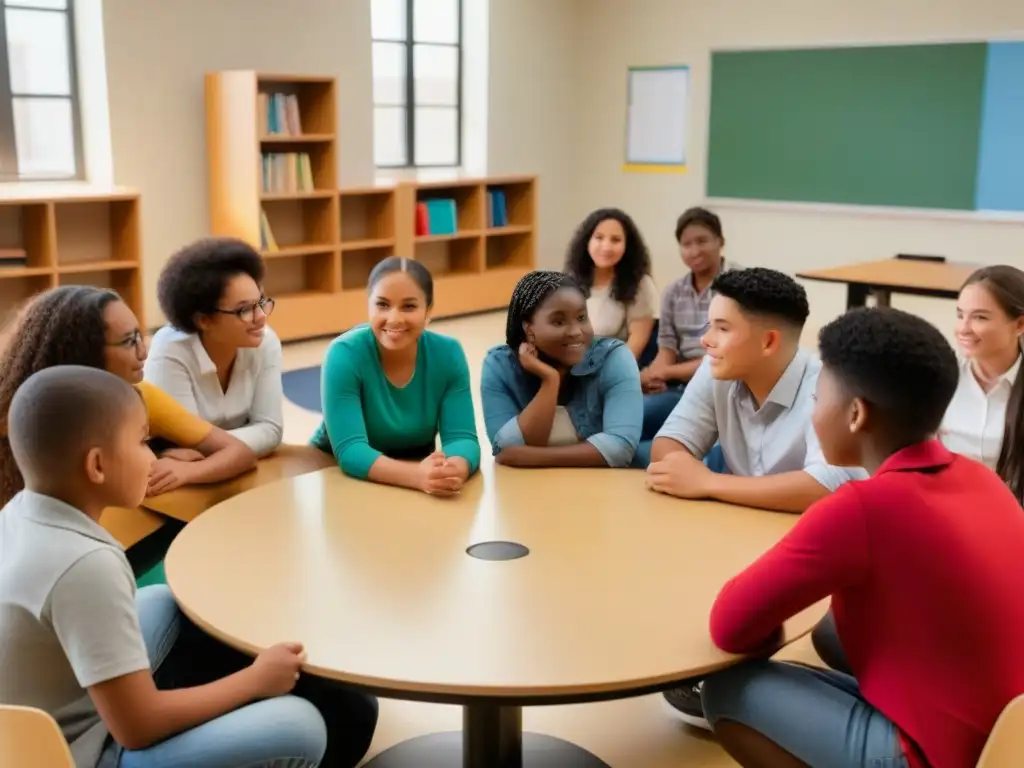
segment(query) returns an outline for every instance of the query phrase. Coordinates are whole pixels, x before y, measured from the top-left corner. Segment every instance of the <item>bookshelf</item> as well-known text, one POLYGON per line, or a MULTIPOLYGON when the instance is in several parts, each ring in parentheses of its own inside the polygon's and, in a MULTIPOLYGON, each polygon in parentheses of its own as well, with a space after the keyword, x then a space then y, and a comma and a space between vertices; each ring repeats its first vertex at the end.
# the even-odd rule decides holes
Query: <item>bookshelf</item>
POLYGON ((60 285, 83 284, 115 289, 140 320, 144 322, 142 301, 141 262, 140 197, 136 191, 122 188, 93 188, 86 185, 56 184, 14 185, 0 192, 0 313, 5 321, 25 300, 38 293, 60 285))
POLYGON ((337 173, 337 127, 336 83, 333 78, 259 73, 252 71, 225 71, 206 74, 206 122, 211 234, 238 237, 259 248, 267 264, 266 293, 277 301, 271 324, 283 341, 338 333, 367 319, 366 280, 374 265, 389 255, 405 255, 421 260, 435 273, 435 316, 442 317, 505 307, 517 280, 535 265, 536 178, 529 176, 429 179, 339 188, 337 173), (417 205, 423 203, 442 207, 451 215, 450 233, 416 235, 417 205), (493 192, 504 195, 505 221, 492 221, 493 192))

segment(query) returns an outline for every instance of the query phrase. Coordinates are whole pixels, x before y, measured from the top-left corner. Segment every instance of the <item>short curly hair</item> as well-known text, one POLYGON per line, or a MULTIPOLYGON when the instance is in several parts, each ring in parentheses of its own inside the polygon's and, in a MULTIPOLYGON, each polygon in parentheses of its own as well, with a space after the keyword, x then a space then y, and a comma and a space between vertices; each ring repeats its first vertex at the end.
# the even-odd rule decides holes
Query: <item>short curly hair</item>
POLYGON ((106 326, 103 314, 108 304, 121 300, 118 294, 110 290, 87 286, 70 285, 49 290, 30 299, 16 317, 11 328, 6 332, 0 359, 0 504, 6 504, 24 485, 22 476, 15 462, 9 441, 7 420, 11 403, 17 390, 32 374, 47 368, 64 365, 77 365, 105 370, 106 326))
POLYGON ((187 333, 198 333, 197 316, 212 314, 217 310, 226 285, 231 278, 241 274, 248 275, 261 287, 265 276, 265 265, 259 253, 244 241, 232 238, 203 238, 181 249, 170 258, 160 274, 157 287, 159 305, 171 325, 187 333))
POLYGON ((809 315, 809 305, 805 289, 791 277, 779 271, 758 267, 723 271, 714 280, 711 287, 713 292, 733 300, 747 313, 776 318, 787 323, 797 330, 802 329, 809 315))
POLYGON ((909 444, 927 439, 937 431, 958 384, 959 370, 956 354, 941 332, 928 322, 912 314, 888 307, 853 309, 823 327, 819 335, 819 354, 823 367, 831 373, 850 396, 860 398, 881 410, 886 429, 909 444))
POLYGON ((598 225, 607 220, 615 220, 622 226, 625 238, 625 249, 622 259, 616 264, 610 294, 615 300, 628 304, 635 300, 643 277, 651 274, 651 262, 648 248, 636 224, 628 214, 618 208, 601 208, 588 215, 575 231, 567 250, 564 271, 573 277, 587 296, 593 286, 595 267, 589 252, 589 242, 598 225))

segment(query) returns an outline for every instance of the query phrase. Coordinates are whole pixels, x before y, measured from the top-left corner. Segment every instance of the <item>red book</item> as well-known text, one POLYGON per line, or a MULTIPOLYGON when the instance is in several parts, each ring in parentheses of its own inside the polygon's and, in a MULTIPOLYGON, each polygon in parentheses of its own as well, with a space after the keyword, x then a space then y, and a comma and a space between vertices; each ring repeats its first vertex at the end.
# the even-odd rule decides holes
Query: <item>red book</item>
POLYGON ((421 202, 416 204, 415 221, 415 232, 416 236, 429 235, 429 218, 426 204, 421 202))

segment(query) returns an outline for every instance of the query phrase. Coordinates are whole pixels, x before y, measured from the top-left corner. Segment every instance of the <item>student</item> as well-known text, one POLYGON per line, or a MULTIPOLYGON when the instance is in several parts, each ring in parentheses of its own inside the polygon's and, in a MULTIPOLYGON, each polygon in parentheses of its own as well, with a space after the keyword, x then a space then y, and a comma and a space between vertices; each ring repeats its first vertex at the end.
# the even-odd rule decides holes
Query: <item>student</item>
MULTIPOLYGON (((714 295, 709 308, 710 325, 702 340, 707 354, 653 444, 647 484, 653 490, 682 498, 711 499, 747 506, 798 513, 863 472, 832 467, 823 458, 810 421, 820 362, 798 344, 809 310, 805 290, 790 277, 770 269, 750 268, 722 272, 711 285, 714 295), (726 472, 714 472, 702 462, 718 440, 726 472)), ((666 692, 665 697, 674 714, 689 724, 707 728, 700 706, 699 682, 666 692)))
POLYGON ((979 461, 997 472, 1018 499, 1024 498, 1024 377, 1018 376, 1021 363, 1021 340, 1024 333, 1024 272, 1011 266, 997 265, 979 269, 968 278, 958 297, 956 335, 962 358, 958 387, 940 426, 939 437, 948 449, 979 461))
POLYGON ((853 675, 764 660, 752 661, 707 678, 703 693, 705 711, 721 744, 744 767, 807 765, 852 768, 886 765, 916 768, 974 766, 1001 710, 1024 689, 1024 603, 1019 599, 1024 587, 1024 518, 1015 497, 989 468, 952 453, 933 437, 957 386, 958 368, 954 353, 937 329, 913 316, 890 308, 851 310, 822 329, 819 342, 822 365, 813 420, 825 456, 835 465, 867 467, 872 478, 846 486, 812 506, 781 541, 723 588, 712 609, 709 630, 716 645, 731 653, 759 654, 773 647, 784 621, 830 595, 839 632, 853 675))
POLYGON ((621 340, 594 337, 583 292, 570 276, 550 271, 535 271, 523 276, 514 289, 508 313, 505 344, 492 348, 485 357, 481 378, 481 396, 487 434, 498 463, 518 467, 629 467, 638 448, 642 415, 642 396, 637 365, 630 349, 621 340))
POLYGON ((376 264, 368 278, 370 321, 339 336, 328 348, 322 370, 323 420, 311 443, 334 456, 343 472, 357 478, 419 490, 438 496, 454 496, 479 466, 480 454, 467 360, 461 345, 454 339, 425 329, 433 302, 433 279, 426 267, 411 258, 389 257, 376 264), (435 447, 439 435, 441 448, 435 447))
POLYGON ((564 271, 573 277, 587 296, 587 311, 595 336, 624 340, 635 358, 639 360, 647 348, 655 323, 658 294, 652 275, 648 249, 634 221, 623 211, 611 207, 593 211, 579 226, 569 244, 564 271))
MULTIPOLYGON (((0 512, 0 703, 41 708, 56 719, 79 768, 213 765, 242 767, 256 765, 316 766, 324 755, 327 737, 323 715, 308 701, 287 695, 296 685, 306 655, 298 642, 273 645, 238 672, 198 687, 169 690, 153 678, 173 679, 172 664, 197 660, 173 658, 173 650, 184 622, 167 587, 148 587, 138 592, 124 551, 97 522, 106 506, 136 507, 143 499, 153 455, 148 446, 148 417, 143 401, 128 383, 102 370, 68 365, 48 368, 28 377, 12 400, 8 420, 10 445, 27 486, 0 512)), ((375 702, 365 702, 370 711, 354 713, 349 720, 373 718, 368 734, 333 730, 330 738, 358 742, 364 753, 376 722, 375 702)), ((330 712, 335 725, 347 725, 341 712, 330 712)), ((347 761, 354 766, 362 754, 347 761)))
POLYGON ((730 262, 728 266, 721 252, 725 242, 721 222, 717 215, 703 208, 695 207, 684 212, 677 221, 675 233, 683 262, 691 271, 667 287, 661 299, 657 357, 647 368, 640 372, 645 395, 644 439, 650 439, 662 425, 682 394, 682 389, 694 376, 705 353, 701 340, 707 328, 713 281, 721 272, 738 267, 730 262))
POLYGON ((262 288, 265 272, 263 260, 248 244, 228 237, 199 240, 171 257, 159 276, 158 287, 160 306, 170 323, 155 334, 145 369, 145 379, 164 390, 193 413, 223 429, 247 445, 260 458, 280 447, 283 432, 282 355, 280 340, 266 322, 274 307, 274 299, 265 296, 262 288))
POLYGON ((87 286, 63 286, 40 294, 27 304, 6 342, 0 366, 0 500, 6 504, 23 486, 23 479, 13 459, 6 435, 6 418, 14 393, 31 374, 52 366, 79 365, 103 369, 136 386, 144 400, 149 417, 150 435, 178 447, 165 450, 152 467, 147 495, 154 496, 188 484, 213 483, 232 478, 254 467, 257 456, 241 442, 188 412, 166 393, 142 379, 147 347, 135 315, 114 291, 87 286))

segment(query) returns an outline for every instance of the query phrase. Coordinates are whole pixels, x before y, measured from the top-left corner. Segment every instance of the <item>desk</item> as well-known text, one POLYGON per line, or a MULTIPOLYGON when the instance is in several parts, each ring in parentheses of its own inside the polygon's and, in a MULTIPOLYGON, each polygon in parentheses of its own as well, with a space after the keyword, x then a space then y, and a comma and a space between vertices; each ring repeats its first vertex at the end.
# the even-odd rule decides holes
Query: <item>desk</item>
MULTIPOLYGON (((369 762, 372 768, 552 766, 606 767, 598 758, 561 739, 522 732, 521 707, 614 699, 666 689, 679 681, 722 669, 738 660, 714 647, 707 630, 709 610, 720 586, 788 532, 798 517, 707 502, 685 502, 645 491, 642 474, 625 470, 519 470, 487 464, 456 499, 437 499, 424 494, 352 480, 335 468, 273 483, 224 502, 192 522, 174 541, 164 561, 168 582, 186 615, 212 635, 249 654, 284 640, 302 641, 308 653, 307 671, 392 697, 463 705, 463 732, 419 737, 394 746, 369 762), (480 542, 513 542, 530 550, 518 559, 492 561, 468 555, 467 549, 480 542)), ((822 603, 801 613, 787 625, 783 645, 808 632, 827 610, 822 603)))
POLYGON ((956 298, 964 281, 982 265, 957 264, 908 259, 892 258, 827 269, 805 271, 797 274, 799 278, 821 281, 845 283, 847 287, 847 309, 866 305, 868 295, 873 293, 879 306, 889 306, 891 293, 896 293, 941 298, 956 298))
POLYGON ((213 506, 243 492, 280 480, 319 470, 336 464, 333 457, 314 447, 303 445, 282 445, 271 455, 259 460, 255 468, 233 479, 215 484, 187 486, 155 497, 146 498, 141 505, 147 509, 187 523, 213 506))

